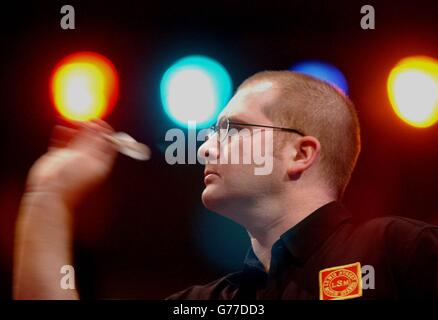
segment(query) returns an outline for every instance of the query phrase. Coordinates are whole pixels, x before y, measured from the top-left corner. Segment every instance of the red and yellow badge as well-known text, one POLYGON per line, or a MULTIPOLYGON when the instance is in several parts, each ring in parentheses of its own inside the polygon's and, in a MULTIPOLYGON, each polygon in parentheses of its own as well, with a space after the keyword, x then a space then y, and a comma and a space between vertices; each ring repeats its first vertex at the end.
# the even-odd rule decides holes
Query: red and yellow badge
POLYGON ((319 272, 320 300, 341 300, 354 298, 362 296, 362 283, 361 266, 359 262, 356 263, 324 269, 319 272))

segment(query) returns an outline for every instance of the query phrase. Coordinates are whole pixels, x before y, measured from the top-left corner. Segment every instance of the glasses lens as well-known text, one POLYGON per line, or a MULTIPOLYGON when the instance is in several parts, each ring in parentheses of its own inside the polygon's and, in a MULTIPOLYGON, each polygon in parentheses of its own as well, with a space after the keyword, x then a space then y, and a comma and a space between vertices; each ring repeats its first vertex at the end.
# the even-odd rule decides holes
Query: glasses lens
POLYGON ((228 133, 229 123, 227 117, 222 117, 224 118, 219 119, 216 125, 211 126, 208 133, 205 138, 205 142, 206 141, 210 139, 213 139, 215 134, 219 134, 218 135, 217 139, 221 142, 225 139, 228 133))
POLYGON ((217 131, 217 127, 218 126, 215 125, 211 126, 208 130, 208 132, 205 138, 205 141, 212 139, 215 134, 217 131))
POLYGON ((217 128, 219 136, 219 140, 222 142, 224 141, 228 133, 229 126, 229 122, 227 117, 223 117, 218 121, 217 128))

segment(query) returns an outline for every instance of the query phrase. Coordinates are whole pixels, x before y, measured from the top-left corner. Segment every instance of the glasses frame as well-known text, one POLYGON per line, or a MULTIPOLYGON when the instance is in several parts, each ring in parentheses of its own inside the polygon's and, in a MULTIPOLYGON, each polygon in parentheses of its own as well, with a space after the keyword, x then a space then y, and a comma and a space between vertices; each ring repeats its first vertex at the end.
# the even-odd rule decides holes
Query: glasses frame
POLYGON ((224 129, 219 128, 219 124, 224 118, 227 122, 226 133, 222 139, 220 139, 220 143, 224 141, 228 135, 230 129, 230 125, 234 125, 254 127, 267 128, 274 129, 287 132, 295 133, 301 136, 305 136, 305 134, 297 129, 291 128, 281 127, 275 126, 261 125, 259 124, 245 123, 231 120, 227 117, 225 117, 218 120, 218 122, 214 125, 209 128, 214 131, 212 133, 208 135, 209 139, 215 134, 224 129))

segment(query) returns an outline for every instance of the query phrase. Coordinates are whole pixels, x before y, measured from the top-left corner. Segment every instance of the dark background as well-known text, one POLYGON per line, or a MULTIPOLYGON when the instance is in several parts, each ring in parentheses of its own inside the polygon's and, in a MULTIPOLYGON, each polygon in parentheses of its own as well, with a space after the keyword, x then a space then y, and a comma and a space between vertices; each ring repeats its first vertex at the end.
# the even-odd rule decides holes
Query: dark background
POLYGON ((193 2, 117 1, 22 2, 18 4, 0 4, 1 77, 0 136, 1 149, 0 182, 0 299, 11 299, 13 237, 15 220, 27 172, 34 161, 45 151, 52 128, 59 120, 50 102, 49 77, 54 65, 69 53, 85 50, 98 52, 111 59, 120 74, 120 101, 107 120, 116 129, 126 131, 153 148, 153 159, 145 164, 120 156, 113 173, 105 185, 90 197, 76 212, 75 237, 76 269, 82 296, 90 298, 162 298, 189 285, 206 283, 239 268, 249 243, 244 230, 231 222, 204 209, 199 198, 203 188, 203 167, 199 165, 168 165, 164 160, 164 132, 172 126, 163 113, 159 99, 159 84, 162 74, 176 60, 188 54, 204 54, 221 62, 230 73, 236 88, 241 81, 257 71, 269 69, 285 69, 302 59, 320 59, 335 64, 346 75, 352 100, 356 103, 362 128, 362 152, 344 201, 360 220, 385 215, 400 215, 438 224, 437 182, 438 178, 438 126, 418 130, 400 121, 392 111, 386 93, 386 81, 391 68, 403 57, 420 54, 437 58, 438 5, 436 1, 271 1, 211 1, 193 2), (73 5, 76 12, 76 30, 62 30, 59 25, 61 17, 60 8, 65 4, 73 5), (366 4, 372 4, 376 11, 376 30, 362 30, 360 8, 366 4))

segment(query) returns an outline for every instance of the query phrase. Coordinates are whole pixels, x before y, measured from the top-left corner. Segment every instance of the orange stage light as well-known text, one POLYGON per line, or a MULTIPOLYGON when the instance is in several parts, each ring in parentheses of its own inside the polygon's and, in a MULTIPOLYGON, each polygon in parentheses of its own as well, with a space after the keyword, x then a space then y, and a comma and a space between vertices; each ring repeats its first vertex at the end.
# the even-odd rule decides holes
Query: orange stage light
POLYGON ((55 69, 52 76, 50 85, 52 100, 56 109, 62 117, 74 121, 88 121, 93 119, 106 117, 112 110, 118 98, 118 77, 116 69, 110 61, 102 55, 91 52, 80 52, 68 56, 61 60, 55 69))
POLYGON ((411 125, 417 127, 429 127, 438 121, 438 62, 432 58, 421 56, 416 56, 403 59, 393 68, 389 76, 387 86, 389 98, 394 111, 402 120, 411 125))

